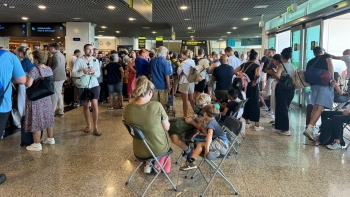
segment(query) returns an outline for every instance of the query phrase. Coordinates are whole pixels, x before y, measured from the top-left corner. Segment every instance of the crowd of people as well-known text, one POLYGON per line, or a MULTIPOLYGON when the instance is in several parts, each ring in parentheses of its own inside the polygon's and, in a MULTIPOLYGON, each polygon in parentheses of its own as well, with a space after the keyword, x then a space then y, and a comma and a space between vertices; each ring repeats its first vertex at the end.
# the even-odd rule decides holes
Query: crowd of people
MULTIPOLYGON (((149 50, 143 49, 132 51, 112 51, 105 56, 90 44, 85 44, 83 56, 78 48, 67 61, 55 42, 48 46, 49 55, 40 49, 33 52, 25 44, 16 49, 16 56, 4 50, 0 50, 1 60, 7 64, 5 71, 2 66, 0 85, 4 93, 0 108, 0 131, 4 128, 12 107, 10 82, 18 84, 17 106, 20 116, 24 118, 22 129, 33 134, 33 143, 25 148, 31 151, 42 151, 40 131, 47 130, 47 138, 42 143, 54 145, 53 129, 55 124, 54 116, 64 117, 64 109, 62 89, 65 82, 70 81, 76 88, 74 99, 76 106, 83 105, 83 111, 86 122, 84 132, 89 133, 92 129, 94 135, 99 136, 103 133, 98 126, 99 102, 109 102, 108 110, 113 110, 116 101, 123 112, 123 118, 129 123, 140 127, 155 154, 163 154, 169 150, 170 140, 183 150, 183 156, 187 158, 185 165, 179 170, 188 170, 196 168, 194 162, 203 150, 204 156, 211 159, 225 155, 229 141, 219 124, 225 121, 227 117, 232 116, 245 122, 245 128, 260 131, 265 129, 259 124, 261 116, 269 117, 274 128, 282 135, 290 136, 289 123, 289 109, 295 90, 294 86, 286 88, 285 80, 289 77, 294 80, 297 73, 291 61, 292 55, 292 47, 286 48, 278 55, 274 49, 265 50, 262 58, 254 49, 240 56, 229 47, 218 54, 214 52, 206 56, 204 49, 199 48, 195 57, 192 51, 184 49, 179 54, 171 52, 165 46, 149 50), (26 99, 26 90, 43 77, 51 77, 54 88, 53 94, 34 101, 26 99), (169 95, 180 92, 183 108, 183 117, 168 119, 167 111, 169 95), (205 142, 198 144, 194 151, 183 139, 190 138, 202 132, 207 136, 205 142), (191 129, 185 131, 174 129, 177 124, 171 124, 175 121, 185 124, 191 129), (200 81, 190 81, 191 70, 195 69, 200 81), (124 110, 123 91, 130 100, 124 110), (244 109, 239 109, 240 103, 245 101, 244 109), (189 105, 196 116, 191 117, 189 105), (89 114, 92 113, 92 121, 89 114)), ((330 149, 339 149, 343 144, 341 123, 350 123, 348 110, 335 113, 322 112, 326 109, 332 109, 334 97, 340 102, 345 102, 349 99, 339 82, 339 74, 333 74, 332 58, 342 60, 347 63, 349 79, 350 50, 344 51, 344 56, 339 57, 326 54, 322 47, 314 47, 315 58, 309 61, 306 68, 315 67, 329 71, 332 80, 326 85, 311 84, 310 100, 313 107, 310 120, 304 134, 310 141, 315 141, 319 131, 316 123, 322 114, 322 120, 332 119, 332 142, 326 146, 330 149), (338 94, 334 96, 334 88, 338 94)), ((135 155, 141 158, 150 157, 140 140, 133 140, 135 155)), ((146 163, 145 172, 150 173, 152 164, 146 163)))

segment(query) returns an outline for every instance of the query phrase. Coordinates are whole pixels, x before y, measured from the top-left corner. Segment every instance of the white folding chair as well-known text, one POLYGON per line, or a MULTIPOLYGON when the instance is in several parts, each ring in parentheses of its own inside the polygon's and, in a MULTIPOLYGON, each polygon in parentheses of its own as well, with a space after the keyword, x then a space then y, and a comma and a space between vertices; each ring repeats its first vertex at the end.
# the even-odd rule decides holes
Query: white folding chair
POLYGON ((123 121, 124 125, 127 129, 130 135, 134 138, 142 141, 147 148, 147 150, 151 153, 152 157, 148 158, 140 158, 135 155, 136 158, 141 162, 138 166, 132 173, 126 183, 127 186, 130 182, 131 182, 132 178, 138 169, 147 161, 152 162, 156 162, 161 169, 160 171, 155 168, 155 165, 153 165, 153 168, 156 173, 156 175, 149 184, 142 195, 144 197, 147 191, 162 171, 176 192, 178 190, 170 178, 164 170, 164 167, 173 151, 170 147, 169 151, 167 153, 160 155, 155 155, 147 143, 144 136, 143 132, 137 127, 133 125, 129 124, 124 120, 123 121), (164 156, 168 156, 166 160, 162 166, 159 162, 159 159, 164 156))
MULTIPOLYGON (((223 171, 222 172, 221 167, 226 159, 227 156, 233 147, 236 151, 235 145, 237 141, 237 137, 240 133, 242 128, 242 123, 234 117, 230 116, 225 119, 224 124, 223 126, 226 131, 226 133, 228 133, 234 138, 230 143, 227 151, 224 157, 221 158, 221 160, 218 165, 212 160, 202 157, 202 159, 197 168, 191 177, 192 180, 198 171, 199 171, 207 182, 207 186, 203 192, 201 196, 205 196, 204 195, 214 180, 216 174, 219 174, 228 184, 232 189, 237 196, 239 194, 233 185, 227 178, 223 171), (211 169, 215 172, 214 173, 210 180, 208 181, 201 170, 201 166, 203 163, 207 163, 210 169, 211 169)), ((190 173, 190 170, 185 177, 186 179, 190 173)), ((219 161, 219 158, 215 159, 219 161)), ((238 145, 237 150, 239 147, 238 145)))

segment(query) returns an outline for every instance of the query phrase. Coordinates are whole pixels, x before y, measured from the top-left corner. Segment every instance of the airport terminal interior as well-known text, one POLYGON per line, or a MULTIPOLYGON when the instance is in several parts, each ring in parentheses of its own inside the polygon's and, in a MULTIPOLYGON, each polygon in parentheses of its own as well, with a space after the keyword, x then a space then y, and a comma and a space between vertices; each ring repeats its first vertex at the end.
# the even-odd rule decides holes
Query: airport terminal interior
POLYGON ((118 196, 187 196, 241 196, 258 197, 266 196, 317 197, 350 196, 350 114, 350 82, 350 42, 348 38, 350 17, 350 0, 97 0, 91 1, 5 0, 0 2, 0 96, 4 97, 0 110, 0 197, 35 196, 87 196, 91 197, 118 196), (35 63, 40 71, 53 70, 54 91, 38 100, 30 99, 28 80, 33 82, 33 67, 27 71, 23 61, 35 63), (330 74, 326 85, 317 85, 308 81, 307 70, 321 62, 324 56, 325 71, 330 74), (280 88, 287 75, 283 68, 284 64, 293 70, 292 87, 286 90, 290 96, 286 100, 280 88), (204 141, 193 140, 184 130, 190 126, 194 133, 205 133, 204 141), (55 80, 58 64, 57 56, 61 57, 64 80, 55 80), (144 132, 145 141, 152 148, 148 148, 137 138, 139 131, 144 132), (13 83, 8 90, 4 78, 12 74, 13 83), (254 79, 241 73, 248 72, 250 65, 257 65, 252 71, 254 79), (84 75, 91 77, 85 88, 80 86, 84 75), (229 89, 220 89, 224 77, 228 78, 229 89), (198 120, 199 129, 187 122, 190 117, 198 120), (196 79, 190 82, 190 71, 197 70, 196 79), (19 72, 27 80, 18 84, 19 72), (242 82, 241 90, 234 84, 237 80, 242 82), (150 159, 136 156, 146 152, 150 159), (92 120, 87 128, 86 116, 92 120), (200 97, 211 100, 200 103, 200 97), (97 115, 98 128, 93 125, 97 115), (198 70, 196 64, 207 69, 198 70), (8 75, 10 68, 18 67, 8 75), (166 152, 157 149, 166 146, 166 152), (240 62, 234 66, 233 58, 240 62), (172 153, 164 156, 170 148, 172 153), (160 135, 166 136, 162 142, 160 135), (233 72, 229 77, 226 71, 233 72), (191 97, 195 102, 192 108, 191 97), (328 113, 334 115, 324 118, 328 113))

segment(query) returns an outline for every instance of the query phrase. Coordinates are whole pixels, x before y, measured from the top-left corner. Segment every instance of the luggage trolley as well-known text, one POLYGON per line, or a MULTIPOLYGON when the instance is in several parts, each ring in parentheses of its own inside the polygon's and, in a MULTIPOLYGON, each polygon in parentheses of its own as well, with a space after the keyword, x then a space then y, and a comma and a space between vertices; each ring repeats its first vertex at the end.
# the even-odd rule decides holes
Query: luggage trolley
POLYGON ((167 113, 173 115, 173 117, 176 117, 176 113, 174 103, 174 99, 176 91, 175 89, 174 91, 174 84, 175 86, 174 81, 175 83, 173 75, 170 75, 170 84, 172 88, 171 94, 168 95, 168 102, 166 106, 167 108, 167 113))

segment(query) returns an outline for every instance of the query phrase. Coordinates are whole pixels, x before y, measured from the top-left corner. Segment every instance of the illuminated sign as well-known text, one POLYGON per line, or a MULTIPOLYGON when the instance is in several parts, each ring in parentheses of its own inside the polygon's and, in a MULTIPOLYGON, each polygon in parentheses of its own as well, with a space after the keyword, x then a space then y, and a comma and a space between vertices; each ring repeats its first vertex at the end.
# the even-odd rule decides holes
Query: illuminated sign
POLYGON ((232 39, 228 40, 227 41, 227 46, 230 47, 235 47, 236 45, 236 40, 232 39))
POLYGON ((16 37, 27 37, 27 27, 26 23, 0 23, 0 37, 5 37, 9 36, 16 37))
POLYGON ((146 37, 144 36, 139 36, 138 39, 139 49, 144 48, 146 48, 145 43, 146 45, 146 37))
POLYGON ((182 40, 182 45, 185 46, 206 46, 207 43, 206 40, 182 40))
POLYGON ((65 27, 61 24, 63 23, 31 23, 30 32, 30 36, 35 37, 65 37, 66 32, 65 29, 65 27))
POLYGON ((163 36, 157 36, 156 39, 156 48, 160 48, 158 47, 163 46, 163 36))
POLYGON ((257 45, 261 45, 262 43, 262 39, 260 38, 244 38, 242 39, 241 40, 241 46, 248 46, 257 45))

